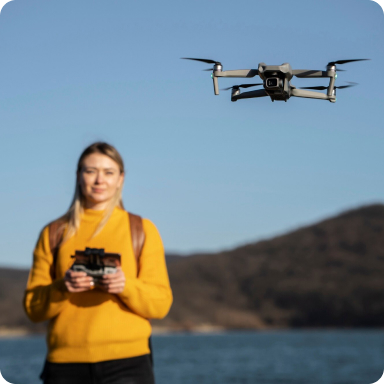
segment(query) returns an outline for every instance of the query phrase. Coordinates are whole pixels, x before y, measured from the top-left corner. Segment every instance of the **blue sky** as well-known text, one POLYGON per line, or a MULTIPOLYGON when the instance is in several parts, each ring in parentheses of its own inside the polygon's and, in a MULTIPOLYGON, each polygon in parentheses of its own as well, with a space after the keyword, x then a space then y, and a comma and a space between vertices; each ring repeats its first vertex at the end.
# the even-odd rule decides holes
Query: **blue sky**
MULTIPOLYGON (((160 230, 167 251, 187 254, 197 250, 215 251, 279 234, 360 205, 384 201, 383 101, 384 25, 383 11, 377 3, 368 0, 278 1, 163 1, 91 0, 56 2, 45 0, 15 0, 5 5, 0 15, 1 72, 0 77, 0 158, 3 170, 2 174, 0 231, 2 251, 0 265, 30 267, 33 248, 41 228, 68 209, 74 187, 76 162, 82 150, 95 140, 104 140, 116 146, 125 160, 127 172, 124 194, 126 209, 152 219, 160 230), (257 68, 259 61, 276 66, 288 61, 293 68, 324 69, 328 61, 369 57, 372 61, 344 64, 337 80, 338 86, 350 81, 360 83, 357 87, 338 91, 338 102, 292 98, 287 102, 271 102, 269 98, 231 101, 229 91, 214 97, 210 72, 203 72, 209 65, 180 59, 180 57, 201 57, 221 61, 225 69, 257 68)), ((327 79, 295 79, 291 82, 297 86, 324 85, 327 79)), ((242 79, 220 79, 220 89, 238 83, 242 79)), ((244 82, 259 82, 254 78, 244 82)))

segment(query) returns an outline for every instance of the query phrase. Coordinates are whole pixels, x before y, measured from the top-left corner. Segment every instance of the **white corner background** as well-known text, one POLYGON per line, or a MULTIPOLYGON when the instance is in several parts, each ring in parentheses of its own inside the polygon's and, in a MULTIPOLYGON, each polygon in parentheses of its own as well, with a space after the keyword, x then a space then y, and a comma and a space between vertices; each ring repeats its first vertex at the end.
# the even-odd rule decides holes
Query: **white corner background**
POLYGON ((9 2, 13 0, 0 0, 0 14, 1 12, 1 11, 4 6, 5 5, 9 2))
POLYGON ((375 1, 377 0, 371 0, 373 1, 378 4, 379 4, 382 10, 384 11, 384 6, 383 8, 384 0, 379 0, 375 1))
POLYGON ((384 8, 383 3, 384 5, 384 0, 371 0, 379 4, 381 7, 384 13, 384 8))
MULTIPOLYGON (((2 377, 2 376, 0 371, 0 384, 13 384, 7 381, 2 377)), ((3 3, 2 6, 4 5, 3 3)))

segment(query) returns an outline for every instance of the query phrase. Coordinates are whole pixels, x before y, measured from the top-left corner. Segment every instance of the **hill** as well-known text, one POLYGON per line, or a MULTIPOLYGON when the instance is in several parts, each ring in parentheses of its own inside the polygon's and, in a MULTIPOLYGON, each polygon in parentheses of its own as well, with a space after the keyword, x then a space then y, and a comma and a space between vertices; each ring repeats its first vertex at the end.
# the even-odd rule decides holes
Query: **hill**
POLYGON ((384 205, 372 205, 346 212, 338 216, 269 240, 246 245, 226 252, 190 256, 178 262, 168 264, 175 300, 169 316, 162 322, 170 326, 193 327, 208 324, 230 328, 306 327, 383 327, 384 320, 384 205))
MULTIPOLYGON (((298 327, 382 327, 384 323, 384 228, 384 205, 376 204, 349 211, 334 217, 271 239, 253 243, 227 251, 213 254, 200 254, 183 257, 173 255, 167 258, 168 268, 174 296, 174 304, 166 319, 152 322, 155 326, 176 329, 204 329, 212 327, 254 329, 298 327)), ((0 327, 25 327, 34 332, 43 330, 44 326, 31 324, 23 313, 21 302, 28 271, 0 268, 0 327)))

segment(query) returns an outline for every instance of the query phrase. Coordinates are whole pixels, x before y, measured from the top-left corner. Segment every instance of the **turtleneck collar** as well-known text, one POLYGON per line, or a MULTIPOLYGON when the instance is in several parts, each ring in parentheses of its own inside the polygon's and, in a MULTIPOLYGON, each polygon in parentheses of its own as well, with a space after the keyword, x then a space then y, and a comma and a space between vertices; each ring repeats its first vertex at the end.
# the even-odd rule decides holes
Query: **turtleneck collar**
POLYGON ((91 221, 97 221, 101 220, 105 213, 105 210, 104 210, 85 209, 84 209, 83 213, 80 217, 84 220, 91 221))

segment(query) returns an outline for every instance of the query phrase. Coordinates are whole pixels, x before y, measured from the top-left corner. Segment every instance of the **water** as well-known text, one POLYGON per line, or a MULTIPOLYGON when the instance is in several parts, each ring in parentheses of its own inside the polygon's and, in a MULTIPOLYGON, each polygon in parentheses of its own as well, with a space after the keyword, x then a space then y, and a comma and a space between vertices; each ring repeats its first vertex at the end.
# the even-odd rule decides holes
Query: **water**
MULTIPOLYGON (((156 380, 156 384, 313 384, 370 384, 376 382, 382 376, 384 368, 384 331, 377 330, 355 331, 338 331, 308 331, 244 332, 217 334, 183 334, 154 336, 153 341, 156 380)), ((0 339, 0 371, 6 380, 14 384, 42 384, 38 378, 46 351, 43 337, 0 339)))

